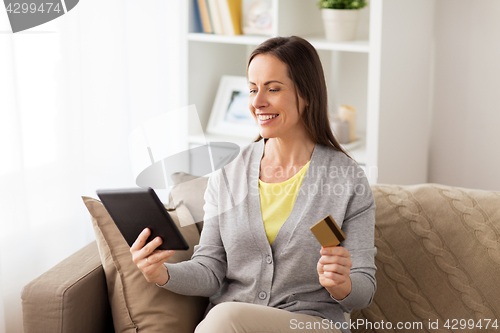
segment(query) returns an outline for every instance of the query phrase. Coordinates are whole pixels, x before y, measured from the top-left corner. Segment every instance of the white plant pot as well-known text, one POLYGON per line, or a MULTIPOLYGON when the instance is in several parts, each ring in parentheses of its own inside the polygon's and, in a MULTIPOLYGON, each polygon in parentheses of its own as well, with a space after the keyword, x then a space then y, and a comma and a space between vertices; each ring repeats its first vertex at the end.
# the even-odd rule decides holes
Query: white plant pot
POLYGON ((355 39, 359 14, 359 10, 355 9, 322 9, 322 15, 324 23, 325 31, 327 40, 336 42, 343 41, 351 41, 355 39))

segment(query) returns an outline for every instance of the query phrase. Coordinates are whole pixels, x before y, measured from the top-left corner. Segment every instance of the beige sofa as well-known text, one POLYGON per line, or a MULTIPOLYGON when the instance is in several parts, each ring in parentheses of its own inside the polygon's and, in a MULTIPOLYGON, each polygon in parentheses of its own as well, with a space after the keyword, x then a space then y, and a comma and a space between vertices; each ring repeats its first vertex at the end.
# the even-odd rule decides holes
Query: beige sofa
MULTIPOLYGON (((365 309, 352 311, 351 319, 352 332, 443 332, 447 331, 488 332, 498 332, 500 316, 500 193, 444 186, 435 184, 423 184, 414 186, 372 185, 377 205, 375 239, 378 252, 376 258, 378 288, 371 306, 365 309)), ((110 304, 108 300, 107 283, 97 246, 94 241, 33 281, 24 288, 22 298, 25 333, 42 332, 86 332, 97 333, 114 331, 110 304)))

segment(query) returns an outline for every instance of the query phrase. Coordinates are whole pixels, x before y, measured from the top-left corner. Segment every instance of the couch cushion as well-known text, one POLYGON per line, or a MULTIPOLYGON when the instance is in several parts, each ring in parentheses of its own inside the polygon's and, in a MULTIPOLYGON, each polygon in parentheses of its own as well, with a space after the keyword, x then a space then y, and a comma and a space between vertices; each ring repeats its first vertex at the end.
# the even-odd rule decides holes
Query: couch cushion
MULTIPOLYGON (((88 197, 82 197, 90 213, 95 233, 101 259, 106 277, 109 298, 116 332, 170 332, 174 333, 193 332, 196 325, 202 318, 207 305, 207 298, 179 295, 147 282, 140 271, 132 260, 129 247, 104 207, 99 200, 88 197)), ((180 204, 175 211, 170 211, 170 213, 190 247, 189 251, 177 251, 168 261, 174 263, 190 259, 194 247, 199 241, 199 231, 193 223, 184 227, 180 227, 177 215, 190 216, 186 207, 180 204)))
MULTIPOLYGON (((375 244, 378 250, 376 257, 378 287, 373 302, 367 309, 352 312, 352 320, 367 319, 373 323, 389 322, 394 325, 398 322, 406 323, 423 322, 423 331, 428 331, 429 321, 438 322, 440 330, 449 331, 443 327, 447 320, 471 319, 476 323, 481 319, 500 319, 500 290, 497 286, 500 273, 500 193, 452 187, 434 184, 409 186, 373 185, 372 189, 376 200, 376 215, 375 244)), ((385 332, 394 330, 372 329, 359 326, 356 332, 385 332)), ((475 328, 479 333, 484 331, 475 328)), ((460 330, 460 322, 456 328, 460 330)))
POLYGON ((61 333, 90 332, 97 333, 108 333, 113 331, 113 324, 111 318, 111 311, 106 291, 105 277, 97 247, 96 242, 92 242, 38 277, 24 287, 21 295, 23 312, 23 333, 30 333, 42 332, 61 333))
POLYGON ((203 206, 205 202, 204 199, 204 195, 208 181, 208 177, 198 177, 182 172, 178 172, 171 175, 171 177, 175 184, 170 193, 170 198, 169 200, 171 205, 176 206, 182 203, 187 207, 190 212, 200 231, 202 230, 204 214, 203 206))

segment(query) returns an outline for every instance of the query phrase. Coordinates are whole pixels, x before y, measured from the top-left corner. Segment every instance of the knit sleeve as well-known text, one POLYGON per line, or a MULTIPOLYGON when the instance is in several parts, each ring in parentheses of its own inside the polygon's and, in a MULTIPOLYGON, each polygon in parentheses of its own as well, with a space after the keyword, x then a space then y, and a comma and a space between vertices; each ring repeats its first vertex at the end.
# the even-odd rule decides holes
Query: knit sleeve
POLYGON ((219 228, 218 201, 218 196, 219 182, 221 179, 219 172, 215 172, 210 176, 204 197, 205 201, 204 209, 205 213, 204 218, 204 225, 201 235, 199 244, 194 247, 194 252, 191 260, 173 264, 165 263, 169 273, 169 281, 162 287, 179 294, 208 297, 214 295, 219 289, 225 277, 227 264, 226 259, 226 253, 221 238, 219 228))
POLYGON ((347 208, 343 224, 342 229, 346 235, 346 239, 341 245, 350 252, 353 265, 351 269, 350 277, 352 282, 352 289, 350 294, 345 298, 341 300, 335 300, 340 304, 349 309, 361 309, 369 306, 373 298, 376 288, 376 283, 375 274, 376 268, 374 260, 376 253, 376 249, 374 245, 375 211, 375 200, 369 184, 363 172, 363 177, 355 178, 353 189, 347 208))

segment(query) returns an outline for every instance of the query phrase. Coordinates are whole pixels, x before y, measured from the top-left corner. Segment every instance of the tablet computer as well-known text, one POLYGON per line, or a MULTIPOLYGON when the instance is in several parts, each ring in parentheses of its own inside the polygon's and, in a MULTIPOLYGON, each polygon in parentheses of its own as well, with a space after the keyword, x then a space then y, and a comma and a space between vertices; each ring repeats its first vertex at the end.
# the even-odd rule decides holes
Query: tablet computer
POLYGON ((128 188, 124 189, 100 189, 96 191, 100 199, 121 233, 131 247, 141 232, 146 228, 151 229, 151 234, 146 243, 158 236, 162 238, 163 242, 157 249, 164 250, 186 250, 190 248, 167 211, 152 188, 128 188))

